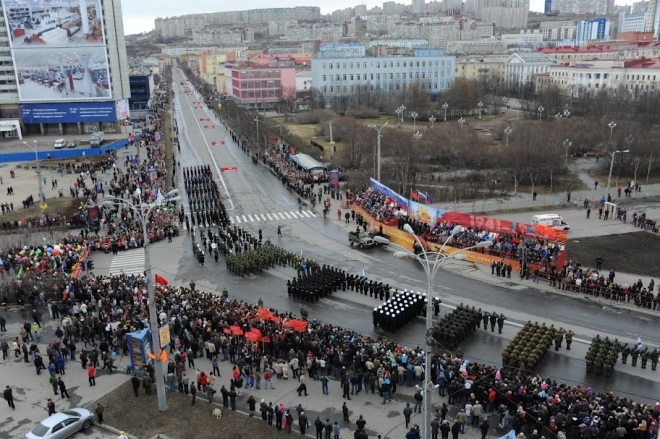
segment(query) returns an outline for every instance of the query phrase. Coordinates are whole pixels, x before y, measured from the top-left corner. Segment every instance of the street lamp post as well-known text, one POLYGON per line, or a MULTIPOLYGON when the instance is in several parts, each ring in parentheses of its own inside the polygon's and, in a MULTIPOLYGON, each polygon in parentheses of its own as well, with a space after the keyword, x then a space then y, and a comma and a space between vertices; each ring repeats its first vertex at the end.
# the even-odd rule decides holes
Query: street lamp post
POLYGON ((608 178, 607 185, 606 195, 609 195, 609 191, 614 162, 616 154, 624 153, 628 153, 629 151, 630 150, 626 150, 620 151, 621 150, 617 150, 609 154, 611 154, 611 164, 610 166, 608 178))
POLYGON ((381 131, 389 122, 385 122, 382 126, 379 127, 373 124, 369 124, 368 127, 373 129, 377 131, 377 179, 380 183, 381 179, 381 131))
POLYGON ((40 161, 38 155, 38 144, 36 140, 32 143, 34 143, 34 147, 30 146, 27 142, 23 142, 27 147, 33 150, 35 154, 35 158, 37 169, 36 173, 38 178, 38 191, 39 191, 38 195, 40 210, 43 215, 43 208, 41 207, 45 202, 45 196, 43 192, 42 185, 43 184, 41 176, 40 161))
POLYGON ((567 139, 563 142, 563 143, 566 152, 565 159, 567 165, 568 163, 568 151, 571 146, 572 146, 572 142, 567 139))
POLYGON ((477 105, 478 109, 478 117, 480 121, 482 117, 481 113, 483 105, 483 102, 481 101, 479 101, 477 105))
POLYGON ((462 117, 458 119, 458 123, 461 125, 467 124, 466 123, 466 122, 465 118, 462 117))
POLYGON ((563 117, 565 118, 569 118, 571 114, 571 112, 567 109, 566 108, 563 112, 563 117))
POLYGON ((608 126, 610 129, 610 141, 612 140, 613 134, 613 129, 618 125, 613 121, 611 121, 608 125, 608 126))
POLYGON ((142 222, 142 230, 144 243, 143 245, 145 260, 145 272, 148 273, 146 281, 149 305, 149 315, 152 339, 155 352, 154 367, 156 380, 159 412, 167 411, 167 405, 163 362, 161 360, 161 349, 159 337, 159 324, 154 293, 152 285, 150 256, 149 247, 149 238, 147 230, 147 222, 153 209, 161 206, 164 201, 179 201, 182 197, 173 197, 179 190, 174 188, 160 199, 152 203, 148 204, 144 203, 136 205, 126 200, 118 198, 113 198, 104 202, 104 204, 109 206, 122 205, 132 210, 137 218, 142 222))
MULTIPOLYGON (((432 360, 431 351, 435 342, 432 336, 433 320, 433 281, 438 270, 444 261, 455 256, 458 252, 448 256, 444 255, 443 251, 446 245, 450 243, 456 235, 462 232, 463 228, 459 226, 454 227, 449 237, 437 252, 428 252, 414 232, 411 226, 406 223, 403 230, 412 235, 422 249, 422 255, 416 255, 406 249, 407 252, 415 257, 420 263, 424 269, 427 279, 427 283, 425 319, 426 328, 425 345, 425 362, 424 367, 425 373, 425 377, 423 385, 424 397, 424 413, 423 438, 426 439, 431 437, 430 432, 430 425, 432 413, 432 400, 433 392, 436 387, 432 380, 431 373, 431 364, 432 360)), ((460 252, 478 248, 488 247, 492 245, 492 241, 483 241, 474 246, 459 250, 460 252)))
POLYGON ((542 118, 542 114, 545 109, 543 106, 539 106, 538 108, 539 116, 539 122, 542 118))
POLYGON ((397 115, 397 122, 400 126, 401 125, 404 123, 404 117, 403 117, 405 109, 407 108, 403 105, 400 105, 395 112, 397 115))
POLYGON ((447 119, 447 108, 450 106, 446 103, 445 102, 442 106, 442 107, 444 110, 444 120, 446 123, 447 119))
MULTIPOLYGON (((429 122, 431 123, 431 128, 433 128, 433 125, 436 120, 437 120, 435 116, 433 115, 429 118, 429 122)), ((445 119, 446 121, 446 118, 445 119)))
POLYGON ((422 137, 422 133, 421 133, 418 131, 416 131, 413 135, 413 136, 415 140, 415 141, 419 141, 422 137))
POLYGON ((508 149, 508 144, 509 136, 512 132, 513 131, 511 127, 509 126, 507 126, 504 131, 504 132, 506 136, 506 145, 505 145, 508 149))
POLYGON ((419 115, 417 112, 412 112, 410 115, 411 118, 413 118, 413 131, 416 130, 416 120, 419 115))
POLYGON ((268 129, 270 128, 268 124, 265 122, 257 118, 253 119, 256 123, 257 144, 258 149, 259 147, 260 140, 259 133, 259 123, 263 123, 268 129))
POLYGON ((519 119, 521 108, 521 104, 519 101, 516 106, 517 108, 516 116, 518 116, 515 118, 519 119))

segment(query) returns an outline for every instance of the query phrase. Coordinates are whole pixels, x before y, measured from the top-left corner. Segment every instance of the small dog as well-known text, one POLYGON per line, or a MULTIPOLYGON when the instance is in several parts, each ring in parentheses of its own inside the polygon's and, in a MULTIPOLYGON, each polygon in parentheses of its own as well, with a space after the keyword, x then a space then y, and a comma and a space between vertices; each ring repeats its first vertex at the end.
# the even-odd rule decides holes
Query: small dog
POLYGON ((220 408, 215 408, 212 413, 213 416, 218 420, 222 418, 222 412, 220 408))

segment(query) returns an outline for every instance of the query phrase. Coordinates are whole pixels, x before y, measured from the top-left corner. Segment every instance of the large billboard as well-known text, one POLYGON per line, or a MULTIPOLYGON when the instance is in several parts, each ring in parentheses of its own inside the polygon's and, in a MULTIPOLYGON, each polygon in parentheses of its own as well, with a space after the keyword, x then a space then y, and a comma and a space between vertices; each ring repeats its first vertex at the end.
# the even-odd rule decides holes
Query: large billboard
POLYGON ((112 98, 100 0, 2 0, 16 73, 20 101, 61 101, 108 100, 112 98))
POLYGON ((46 103, 20 104, 21 120, 27 124, 45 123, 110 122, 117 121, 114 102, 81 102, 79 103, 46 103))

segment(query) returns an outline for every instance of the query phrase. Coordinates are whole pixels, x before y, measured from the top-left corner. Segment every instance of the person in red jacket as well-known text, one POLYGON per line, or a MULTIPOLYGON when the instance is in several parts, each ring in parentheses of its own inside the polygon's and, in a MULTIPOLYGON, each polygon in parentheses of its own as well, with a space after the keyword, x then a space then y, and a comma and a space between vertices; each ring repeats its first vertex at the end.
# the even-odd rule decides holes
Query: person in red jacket
POLYGON ((497 396, 497 395, 494 389, 490 388, 488 392, 488 411, 490 412, 494 412, 495 410, 495 403, 497 396))
POLYGON ((91 386, 95 386, 95 378, 96 370, 93 365, 90 365, 88 369, 87 368, 87 373, 90 387, 91 386))
POLYGON ((203 372, 201 372, 200 377, 200 383, 202 387, 203 391, 206 391, 206 387, 208 383, 208 379, 207 375, 203 372))

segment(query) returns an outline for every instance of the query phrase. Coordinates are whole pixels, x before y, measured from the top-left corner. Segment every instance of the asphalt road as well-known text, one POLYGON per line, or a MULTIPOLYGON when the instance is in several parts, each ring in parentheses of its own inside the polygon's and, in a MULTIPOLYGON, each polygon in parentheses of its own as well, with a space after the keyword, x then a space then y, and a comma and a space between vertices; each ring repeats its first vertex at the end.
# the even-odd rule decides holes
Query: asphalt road
MULTIPOLYGON (((656 318, 641 316, 633 312, 564 297, 515 285, 491 285, 441 270, 435 281, 434 295, 439 296, 448 308, 460 303, 507 315, 507 325, 504 335, 475 334, 463 345, 468 357, 480 362, 501 363, 500 352, 526 320, 545 322, 573 330, 576 334, 575 350, 547 354, 539 371, 558 380, 626 394, 636 399, 655 402, 660 386, 657 381, 657 372, 617 364, 615 377, 609 380, 585 375, 584 355, 587 345, 578 340, 588 341, 598 333, 634 343, 639 335, 647 346, 660 346, 656 318)), ((297 197, 287 191, 265 167, 253 164, 250 158, 231 142, 231 138, 209 111, 195 104, 200 99, 193 94, 186 95, 175 79, 175 114, 180 128, 181 160, 182 166, 210 163, 214 167, 237 166, 237 172, 216 174, 223 179, 231 199, 229 216, 297 211, 297 197), (214 142, 225 141, 224 145, 211 146, 214 142)), ((323 219, 318 213, 316 217, 240 223, 255 234, 261 226, 265 238, 291 251, 354 273, 365 271, 370 279, 382 281, 401 289, 425 290, 425 274, 415 261, 396 258, 391 250, 373 249, 365 252, 349 248, 347 238, 348 226, 335 219, 323 219), (284 237, 277 239, 277 224, 284 226, 284 237)), ((153 245, 152 262, 171 282, 185 284, 194 279, 199 288, 220 291, 226 287, 232 296, 255 302, 261 297, 267 306, 298 313, 301 304, 287 297, 285 282, 295 274, 291 268, 278 267, 255 276, 241 278, 226 270, 223 260, 217 264, 210 259, 205 266, 200 266, 193 257, 189 237, 178 237, 175 246, 160 243, 153 245)), ((371 311, 378 301, 352 292, 342 292, 314 304, 306 304, 312 318, 364 332, 372 332, 371 311)), ((423 343, 424 322, 420 318, 390 337, 410 346, 423 343)), ((109 256, 100 256, 96 266, 100 269, 109 264, 109 256)))

